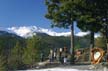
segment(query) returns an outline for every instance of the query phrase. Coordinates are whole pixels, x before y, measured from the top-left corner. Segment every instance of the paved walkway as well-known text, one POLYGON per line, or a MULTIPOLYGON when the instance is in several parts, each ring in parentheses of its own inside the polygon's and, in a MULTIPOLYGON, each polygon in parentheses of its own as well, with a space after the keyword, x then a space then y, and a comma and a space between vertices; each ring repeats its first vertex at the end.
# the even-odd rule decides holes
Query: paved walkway
POLYGON ((71 65, 67 64, 69 65, 65 64, 48 64, 50 65, 46 65, 43 67, 37 68, 39 69, 43 69, 54 68, 58 68, 69 69, 73 69, 84 70, 87 71, 85 70, 90 71, 108 71, 108 65, 99 64, 95 65, 80 65, 82 64, 78 65, 71 65))

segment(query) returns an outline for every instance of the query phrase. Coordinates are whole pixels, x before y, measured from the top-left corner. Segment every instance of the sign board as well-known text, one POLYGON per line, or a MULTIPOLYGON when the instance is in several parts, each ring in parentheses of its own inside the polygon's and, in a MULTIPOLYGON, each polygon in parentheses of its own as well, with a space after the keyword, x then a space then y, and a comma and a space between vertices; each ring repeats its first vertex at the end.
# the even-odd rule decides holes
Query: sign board
POLYGON ((104 55, 104 50, 100 48, 93 48, 91 51, 91 63, 93 64, 97 64, 101 62, 102 58, 104 55))

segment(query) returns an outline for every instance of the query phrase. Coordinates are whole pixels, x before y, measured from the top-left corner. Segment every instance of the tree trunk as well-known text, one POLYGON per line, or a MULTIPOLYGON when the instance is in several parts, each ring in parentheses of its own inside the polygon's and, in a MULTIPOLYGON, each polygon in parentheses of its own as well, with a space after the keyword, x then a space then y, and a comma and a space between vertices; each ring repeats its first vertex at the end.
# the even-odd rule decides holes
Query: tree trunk
MULTIPOLYGON (((108 38, 106 34, 106 51, 108 54, 108 38)), ((107 35, 107 32, 106 33, 107 35)))
POLYGON ((106 46, 107 52, 108 54, 108 25, 106 24, 105 33, 106 41, 106 45, 107 47, 106 46))
POLYGON ((107 40, 107 44, 106 42, 107 48, 107 54, 108 52, 108 38, 107 40))
POLYGON ((90 48, 94 48, 94 32, 91 31, 91 35, 90 39, 91 37, 90 44, 90 48))
POLYGON ((94 49, 94 33, 95 32, 91 31, 90 43, 90 53, 89 60, 91 63, 91 51, 93 47, 94 49))
POLYGON ((72 23, 71 26, 71 46, 70 50, 71 56, 71 63, 74 64, 74 23, 72 23))

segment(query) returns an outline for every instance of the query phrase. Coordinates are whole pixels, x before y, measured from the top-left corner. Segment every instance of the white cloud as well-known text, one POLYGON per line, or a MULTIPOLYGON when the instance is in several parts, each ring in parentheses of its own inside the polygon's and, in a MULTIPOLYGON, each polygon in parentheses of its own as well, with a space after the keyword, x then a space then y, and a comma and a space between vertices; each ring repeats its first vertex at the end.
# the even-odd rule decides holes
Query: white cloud
POLYGON ((100 34, 95 34, 94 38, 95 36, 95 38, 100 37, 100 34))
MULTIPOLYGON (((74 35, 82 37, 89 34, 90 34, 90 32, 79 32, 74 35)), ((94 36, 95 38, 100 37, 100 34, 98 33, 97 32, 94 36)))
POLYGON ((89 34, 91 32, 79 32, 74 35, 82 37, 89 34))

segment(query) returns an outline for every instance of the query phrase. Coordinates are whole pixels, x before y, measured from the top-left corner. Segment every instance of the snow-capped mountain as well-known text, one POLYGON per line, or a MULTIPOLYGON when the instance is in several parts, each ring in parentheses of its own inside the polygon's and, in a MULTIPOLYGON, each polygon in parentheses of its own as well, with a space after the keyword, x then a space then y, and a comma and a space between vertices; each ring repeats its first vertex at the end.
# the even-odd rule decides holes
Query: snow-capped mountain
POLYGON ((68 36, 72 33, 68 32, 62 32, 58 33, 53 31, 50 29, 40 28, 42 27, 30 26, 27 27, 25 26, 21 27, 15 27, 7 28, 8 31, 12 31, 11 32, 16 34, 22 37, 30 37, 34 35, 39 34, 41 33, 46 34, 50 36, 68 36))
MULTIPOLYGON (((7 28, 7 31, 18 35, 18 36, 25 37, 32 37, 34 35, 39 35, 37 34, 41 35, 39 34, 43 35, 56 36, 70 36, 71 34, 71 32, 59 32, 59 33, 54 31, 50 29, 40 28, 42 27, 30 26, 22 26, 20 27, 13 27, 7 28)), ((81 32, 75 33, 75 37, 76 36, 82 37, 88 34, 90 34, 90 32, 83 32, 79 31, 81 32)), ((94 36, 97 37, 101 35, 97 34, 94 36)))

